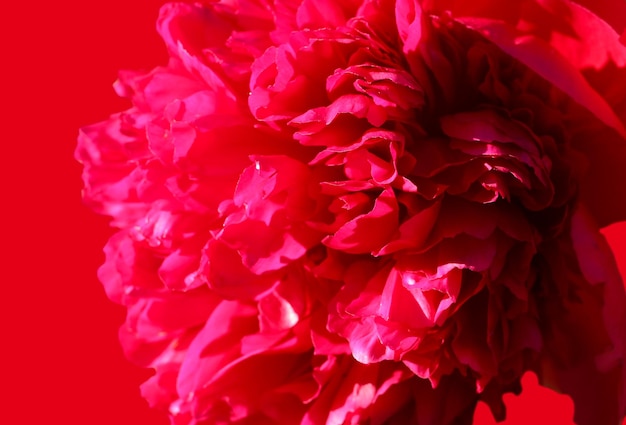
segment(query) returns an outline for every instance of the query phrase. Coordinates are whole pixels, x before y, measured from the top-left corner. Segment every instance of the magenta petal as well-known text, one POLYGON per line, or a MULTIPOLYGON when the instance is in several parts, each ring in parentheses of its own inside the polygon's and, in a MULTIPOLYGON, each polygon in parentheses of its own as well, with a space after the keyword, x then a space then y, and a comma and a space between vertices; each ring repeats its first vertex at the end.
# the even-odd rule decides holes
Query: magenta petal
POLYGON ((180 250, 169 255, 163 262, 159 270, 159 275, 167 287, 176 290, 184 290, 193 288, 197 284, 194 278, 194 273, 199 268, 200 262, 200 256, 196 254, 184 254, 180 250))
POLYGON ((220 370, 234 360, 238 359, 241 354, 241 337, 249 333, 253 333, 255 329, 256 317, 256 310, 236 302, 221 302, 214 310, 203 328, 188 349, 178 377, 177 390, 179 394, 189 394, 205 387, 207 383, 214 379, 220 370))
POLYGON ((408 54, 416 51, 422 36, 422 9, 420 3, 414 0, 397 0, 396 5, 395 12, 398 29, 398 33, 403 43, 402 49, 405 54, 408 54))
POLYGON ((459 18, 457 21, 484 36, 514 58, 525 64, 538 74, 563 91, 591 112, 606 125, 612 128, 622 137, 626 137, 626 129, 621 121, 603 98, 589 86, 588 82, 582 77, 578 71, 553 49, 549 45, 538 38, 531 36, 517 36, 511 28, 498 21, 474 18, 459 18))
POLYGON ((397 237, 393 239, 374 255, 385 255, 399 250, 408 248, 419 249, 426 241, 439 217, 440 203, 437 202, 425 208, 403 223, 399 227, 397 237))
POLYGON ((611 350, 598 359, 598 369, 602 372, 621 367, 622 373, 619 406, 620 415, 626 415, 626 352, 626 291, 620 274, 608 244, 602 235, 598 231, 591 218, 581 206, 574 216, 571 230, 574 247, 582 273, 590 284, 603 286, 604 297, 603 316, 606 328, 613 345, 611 350))
MULTIPOLYGON (((574 140, 574 145, 587 155, 592 171, 583 182, 583 196, 599 224, 603 226, 626 218, 626 202, 620 201, 626 198, 626 194, 615 195, 623 186, 614 183, 626 180, 623 167, 619 166, 626 161, 626 133, 623 122, 603 97, 596 92, 583 77, 578 70, 552 47, 538 38, 531 36, 517 36, 512 29, 497 21, 474 18, 458 18, 459 22, 479 32, 509 54, 526 65, 567 94, 592 113, 610 129, 592 128, 582 134, 574 140), (608 196, 618 200, 609 207, 604 204, 608 196), (596 143, 589 145, 591 133, 596 143)), ((586 58, 569 58, 575 65, 580 66, 586 58)), ((623 77, 615 76, 609 80, 621 84, 623 77)), ((571 5, 576 17, 582 13, 575 5, 571 5)), ((579 53, 589 49, 576 48, 579 53)), ((618 59, 624 54, 618 52, 618 59)), ((609 40, 609 45, 616 42, 609 40)), ((603 34, 610 34, 609 30, 603 34)))
POLYGON ((299 28, 315 28, 326 27, 335 28, 344 24, 346 20, 346 16, 343 11, 341 2, 335 2, 331 0, 303 0, 298 8, 296 16, 297 23, 299 28))
POLYGON ((427 312, 420 308, 419 302, 408 294, 411 293, 404 287, 401 276, 396 270, 392 270, 389 274, 385 287, 382 293, 379 310, 380 317, 389 321, 402 323, 414 330, 418 330, 425 329, 434 324, 427 312))
POLYGON ((366 214, 360 216, 342 226, 335 234, 324 239, 324 244, 335 249, 350 253, 365 253, 377 250, 386 242, 388 241, 397 224, 398 207, 392 191, 386 190, 376 199, 373 209, 366 214))

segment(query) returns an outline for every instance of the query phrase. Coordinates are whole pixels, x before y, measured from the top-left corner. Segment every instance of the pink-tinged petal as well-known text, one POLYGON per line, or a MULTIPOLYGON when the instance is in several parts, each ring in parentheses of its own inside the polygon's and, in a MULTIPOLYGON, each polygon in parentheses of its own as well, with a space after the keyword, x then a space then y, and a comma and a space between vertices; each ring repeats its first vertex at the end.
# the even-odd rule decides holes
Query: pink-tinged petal
POLYGON ((444 47, 433 29, 431 20, 427 13, 424 13, 421 2, 414 0, 398 0, 395 9, 396 22, 403 52, 412 74, 415 79, 421 86, 424 93, 425 103, 432 107, 441 102, 452 102, 454 98, 454 93, 456 82, 455 70, 451 62, 455 59, 450 55, 451 49, 444 53, 448 46, 444 47))
MULTIPOLYGON (((339 69, 326 80, 326 89, 331 99, 356 91, 371 97, 376 105, 387 108, 401 117, 396 110, 402 109, 406 110, 419 109, 423 106, 424 102, 422 89, 410 74, 401 70, 373 65, 357 65, 343 69, 339 69)), ((410 115, 405 118, 410 120, 410 115)))
POLYGON ((311 338, 314 349, 314 353, 317 355, 331 356, 344 354, 351 355, 351 349, 346 339, 327 329, 327 312, 318 311, 320 312, 314 316, 312 320, 311 338))
POLYGON ((365 180, 371 178, 378 184, 389 184, 397 177, 397 173, 392 165, 375 155, 366 150, 362 149, 347 154, 344 168, 347 178, 355 180, 365 180))
POLYGON ((613 345, 611 350, 598 359, 598 369, 603 372, 616 368, 621 368, 622 372, 619 406, 620 415, 626 415, 626 351, 626 291, 611 250, 605 239, 599 232, 597 227, 584 207, 579 207, 573 218, 571 231, 573 244, 580 268, 587 281, 593 285, 603 285, 604 298, 603 315, 605 325, 613 345))
MULTIPOLYGON (((313 223, 315 228, 325 233, 334 233, 348 222, 361 215, 365 214, 372 209, 373 203, 369 196, 359 191, 364 186, 359 184, 358 188, 351 185, 352 182, 341 182, 334 184, 326 184, 322 187, 322 191, 328 194, 340 195, 333 200, 328 207, 329 216, 326 220, 322 219, 322 221, 313 223)), ((366 189, 373 188, 373 185, 367 184, 366 189)))
POLYGON ((177 383, 177 390, 180 395, 187 395, 205 387, 207 383, 214 379, 217 372, 234 360, 238 359, 241 354, 241 336, 255 332, 257 324, 256 316, 257 312, 255 308, 232 301, 224 301, 214 309, 202 330, 198 334, 187 350, 184 361, 179 373, 177 383))
POLYGON ((624 32, 626 25, 626 6, 622 3, 616 2, 609 0, 598 0, 594 1, 590 0, 576 0, 576 2, 572 2, 572 6, 577 6, 577 3, 586 8, 601 19, 603 21, 607 23, 614 29, 617 34, 620 34, 624 32))
POLYGON ((126 305, 131 302, 128 295, 138 292, 162 289, 162 284, 155 272, 159 268, 160 261, 152 256, 148 250, 138 247, 126 232, 121 231, 114 235, 108 242, 104 248, 106 259, 105 263, 98 269, 98 277, 103 285, 108 297, 115 302, 126 305))
POLYGON ((551 179, 552 163, 547 154, 543 151, 541 143, 528 128, 508 118, 501 116, 493 111, 487 110, 446 116, 442 118, 442 129, 448 135, 458 140, 452 140, 450 146, 471 156, 484 158, 484 165, 487 171, 486 176, 481 178, 483 187, 510 201, 511 197, 520 198, 527 208, 533 210, 542 210, 552 204, 555 189, 551 179), (511 181, 517 179, 517 185, 511 181))
POLYGON ((251 423, 250 420, 264 424, 278 423, 283 424, 296 423, 302 416, 304 408, 302 400, 307 398, 318 388, 316 383, 311 377, 303 376, 301 364, 308 360, 308 354, 294 353, 270 353, 272 354, 245 357, 228 368, 220 370, 213 383, 222 390, 220 395, 209 389, 192 394, 194 405, 194 416, 207 421, 202 423, 251 423), (214 408, 216 403, 224 403, 229 413, 228 416, 218 415, 219 410, 214 408), (263 378, 250 381, 245 378, 257 374, 262 370, 263 378))
POLYGON ((386 279, 389 270, 376 271, 373 264, 365 262, 356 264, 347 271, 345 278, 347 284, 332 302, 328 322, 328 329, 342 336, 348 340, 352 354, 356 360, 365 364, 393 358, 393 354, 389 348, 382 344, 377 334, 374 319, 377 313, 381 298, 380 294, 386 279), (369 273, 375 273, 374 277, 369 273))
POLYGON ((365 364, 377 363, 381 361, 395 359, 391 349, 382 343, 378 335, 376 326, 373 318, 366 318, 361 323, 348 325, 346 330, 349 335, 349 342, 353 358, 359 362, 365 364))
MULTIPOLYGON (((577 1, 564 1, 568 10, 568 19, 575 34, 567 34, 556 31, 551 33, 550 44, 554 47, 573 65, 579 70, 592 69, 598 70, 605 67, 612 62, 619 68, 623 68, 626 64, 626 46, 619 42, 620 35, 626 25, 626 5, 615 3, 611 5, 611 14, 622 15, 621 28, 611 28, 608 22, 592 12, 592 3, 587 0, 577 1)), ((606 86, 619 85, 620 81, 605 81, 606 86)), ((593 3, 609 3, 602 0, 593 3)))
POLYGON ((395 10, 396 23, 398 27, 398 33, 402 42, 402 49, 405 54, 410 54, 417 51, 419 44, 422 39, 422 8, 419 2, 415 0, 397 0, 395 10))
POLYGON ((172 102, 178 99, 182 99, 194 94, 194 93, 205 89, 205 85, 196 79, 181 71, 172 69, 159 67, 148 74, 140 74, 132 72, 120 72, 119 78, 114 85, 115 90, 120 96, 130 98, 136 106, 147 112, 158 113, 162 111, 172 102))
POLYGON ((288 119, 293 116, 294 112, 306 108, 303 104, 306 100, 297 98, 295 94, 300 92, 305 87, 307 82, 305 78, 301 76, 294 77, 294 72, 287 48, 278 48, 272 47, 253 63, 251 82, 251 93, 248 100, 251 112, 257 119, 278 120, 288 119))
POLYGON ((216 46, 222 46, 231 34, 233 29, 231 24, 217 15, 214 10, 196 5, 181 3, 168 3, 161 8, 159 18, 157 22, 157 30, 165 42, 171 57, 180 59, 187 71, 198 76, 211 87, 224 90, 226 86, 220 75, 216 73, 218 67, 211 68, 204 54, 206 49, 216 46))
POLYGON ((422 7, 429 12, 433 13, 442 14, 448 11, 454 16, 467 17, 471 16, 478 17, 482 17, 497 20, 501 20, 514 25, 522 16, 522 8, 523 4, 527 0, 512 0, 506 4, 491 0, 475 0, 470 3, 462 0, 424 0, 422 7))
POLYGON ((336 68, 345 66, 347 59, 356 48, 358 43, 341 32, 328 29, 295 32, 290 35, 288 43, 270 47, 252 63, 249 90, 248 104, 253 115, 259 120, 269 123, 274 127, 280 122, 294 118, 309 110, 328 103, 325 88, 325 76, 332 73, 336 68))
POLYGON ((404 139, 397 133, 383 130, 371 129, 361 136, 358 142, 350 146, 334 146, 320 152, 310 164, 322 162, 329 166, 341 166, 346 177, 351 181, 357 181, 374 186, 384 187, 388 185, 410 192, 415 192, 415 186, 409 179, 400 174, 403 171, 411 169, 414 164, 412 158, 404 154, 403 149, 404 139))
POLYGON ((179 364, 168 364, 158 368, 159 369, 158 373, 153 376, 141 385, 141 395, 147 400, 150 407, 156 407, 164 405, 168 405, 176 400, 178 397, 175 390, 176 377, 178 373, 179 364))
POLYGON ((348 95, 338 99, 327 108, 311 111, 308 116, 306 115, 297 118, 292 121, 293 124, 303 124, 309 122, 318 123, 318 126, 330 124, 343 114, 350 115, 360 118, 366 118, 373 126, 381 126, 386 118, 381 108, 376 107, 371 100, 364 96, 354 95, 348 95))
POLYGON ((370 420, 374 423, 383 423, 396 409, 385 409, 385 407, 395 407, 400 408, 409 395, 405 387, 398 391, 398 385, 408 378, 406 371, 389 363, 368 365, 362 365, 347 356, 330 357, 316 372, 324 384, 319 396, 314 402, 303 418, 301 425, 309 425, 345 423, 361 423, 370 420))
POLYGON ((386 255, 404 249, 417 249, 421 248, 428 238, 439 216, 439 212, 441 207, 441 202, 435 202, 421 210, 400 225, 397 233, 395 237, 379 251, 374 255, 386 255))
POLYGON ((231 214, 224 220, 223 228, 215 237, 240 254, 243 265, 256 275, 280 269, 303 256, 309 248, 318 243, 321 238, 320 234, 303 223, 315 209, 316 203, 312 200, 307 186, 310 178, 308 169, 302 164, 288 157, 251 157, 255 164, 245 169, 240 178, 234 196, 234 205, 240 208, 231 214), (259 239, 265 243, 259 244, 259 239))
POLYGON ((464 140, 489 143, 496 142, 517 145, 532 158, 541 158, 543 155, 540 144, 536 138, 532 134, 530 130, 522 125, 515 122, 509 117, 505 117, 492 110, 483 110, 485 111, 467 112, 441 117, 441 126, 445 134, 453 138, 464 140))
POLYGON ((417 279, 409 273, 402 274, 402 284, 413 296, 427 318, 434 323, 442 324, 447 315, 443 314, 454 305, 460 293, 463 279, 463 274, 462 269, 454 267, 440 277, 435 279, 426 279, 420 276, 417 279))
POLYGON ((148 169, 133 165, 140 161, 144 161, 148 155, 146 141, 125 114, 119 114, 108 121, 84 128, 79 133, 78 144, 75 155, 78 160, 84 163, 83 178, 85 184, 84 199, 95 210, 114 218, 113 225, 125 226, 130 224, 144 215, 149 207, 139 198, 143 192, 151 190, 156 197, 167 198, 166 192, 152 184, 145 185, 148 169), (124 203, 127 207, 123 208, 124 203))
POLYGON ((164 332, 170 332, 174 330, 183 330, 204 324, 213 311, 222 300, 206 288, 199 288, 188 294, 169 297, 166 299, 156 299, 147 306, 144 313, 146 322, 153 326, 160 328, 164 332))
POLYGON ((365 261, 361 262, 357 262, 352 263, 345 273, 344 278, 346 283, 337 296, 338 307, 340 308, 339 313, 354 317, 375 316, 378 310, 380 303, 381 295, 390 270, 388 266, 381 269, 377 268, 375 263, 365 261))
POLYGON ((434 388, 438 386, 442 378, 455 372, 461 366, 449 346, 445 342, 449 335, 449 331, 443 331, 438 333, 432 334, 420 339, 416 350, 412 350, 405 353, 402 357, 402 362, 415 376, 428 381, 430 385, 434 388))
POLYGON ((321 185, 322 189, 322 193, 330 195, 333 194, 342 194, 347 192, 351 192, 356 195, 360 191, 366 191, 370 189, 374 189, 376 186, 369 182, 360 181, 356 180, 343 180, 345 181, 322 182, 321 185))
POLYGON ((200 285, 201 281, 195 278, 195 274, 200 265, 200 256, 196 250, 192 252, 186 253, 181 250, 177 250, 165 258, 159 269, 159 276, 165 285, 169 288, 175 290, 185 290, 192 289, 200 285))
POLYGON ((394 193, 389 189, 382 192, 374 203, 372 210, 365 214, 359 216, 345 224, 333 235, 327 237, 322 241, 325 245, 331 248, 350 253, 366 253, 378 250, 382 246, 387 242, 397 227, 398 217, 398 207, 394 193))
POLYGON ((259 300, 259 320, 261 332, 274 332, 291 328, 303 321, 310 310, 310 303, 309 294, 305 285, 306 280, 302 274, 290 274, 282 280, 277 283, 268 293, 261 296, 259 300))
MULTIPOLYGON (((568 2, 570 20, 575 31, 575 36, 554 32, 549 43, 562 54, 573 66, 581 71, 592 87, 606 99, 622 122, 626 122, 626 53, 626 46, 618 40, 625 24, 623 20, 620 24, 621 28, 610 28, 608 22, 619 22, 618 16, 626 14, 626 7, 625 3, 615 4, 606 1, 594 2, 580 2, 584 7, 574 2, 568 2), (605 13, 601 19, 589 11, 601 8, 605 13), (606 4, 611 3, 609 9, 606 4)), ((624 167, 619 166, 626 160, 626 143, 623 138, 609 130, 587 125, 573 140, 574 145, 589 161, 590 172, 583 180, 582 185, 583 197, 588 208, 598 223, 602 226, 624 219, 626 215, 626 205, 619 200, 626 198, 616 193, 622 186, 613 183, 625 180, 624 167), (605 203, 608 198, 614 199, 610 206, 605 203), (589 143, 589 138, 593 134, 594 143, 589 143)))
POLYGON ((366 410, 376 402, 379 397, 387 391, 390 386, 401 380, 402 375, 402 371, 396 371, 388 377, 384 376, 390 373, 385 370, 385 366, 371 366, 367 367, 359 365, 355 365, 346 376, 345 382, 340 388, 335 395, 333 404, 330 408, 326 424, 334 424, 345 423, 352 418, 352 422, 359 417, 359 413, 366 410), (383 380, 383 385, 378 383, 383 380), (383 375, 381 378, 377 375, 383 375))
POLYGON ((177 162, 180 158, 185 157, 187 153, 195 141, 196 137, 196 132, 194 128, 182 123, 172 125, 164 120, 160 122, 153 122, 147 126, 146 131, 151 151, 164 162, 177 162))
POLYGON ((586 108, 605 124, 616 131, 621 137, 626 137, 626 131, 624 125, 604 99, 597 93, 572 65, 567 62, 559 53, 546 43, 536 37, 528 35, 518 36, 511 28, 500 22, 475 18, 458 18, 458 22, 479 33, 495 44, 505 52, 521 62, 586 108))
POLYGON ((294 229, 287 230, 268 226, 261 222, 247 220, 240 223, 227 226, 219 235, 218 239, 226 244, 232 249, 240 253, 243 264, 254 274, 259 274, 280 269, 284 267, 294 260, 301 258, 312 244, 317 241, 316 235, 310 237, 306 231, 300 232, 294 229), (261 239, 264 244, 258 244, 261 239))
POLYGON ((522 21, 523 23, 520 27, 527 31, 543 34, 550 32, 572 33, 582 26, 583 28, 587 22, 581 22, 574 18, 579 10, 588 11, 589 20, 601 21, 612 27, 615 32, 622 33, 626 24, 626 5, 612 0, 512 0, 506 3, 490 0, 479 0, 468 2, 461 0, 425 0, 423 4, 424 9, 431 13, 441 14, 448 12, 455 17, 478 17, 504 21, 509 25, 514 26, 522 21))
POLYGON ((345 24, 346 20, 346 15, 342 7, 344 2, 334 2, 331 0, 303 0, 297 9, 296 18, 297 25, 301 29, 307 28, 314 29, 327 27, 330 28, 336 28, 345 24))
POLYGON ((202 50, 208 46, 224 44, 226 40, 230 35, 232 28, 227 22, 221 19, 210 9, 183 3, 169 3, 162 7, 158 23, 158 29, 168 48, 172 54, 177 54, 180 47, 194 55, 202 55, 202 50))
POLYGON ((424 12, 422 3, 415 0, 399 0, 395 6, 396 23, 403 53, 413 76, 423 89, 426 106, 438 108, 440 103, 454 103, 455 89, 458 83, 458 77, 454 65, 458 58, 454 57, 454 53, 445 42, 434 28, 431 16, 424 12))
POLYGON ((269 10, 272 16, 274 27, 270 34, 270 38, 274 45, 279 45, 288 41, 291 33, 297 29, 296 18, 297 9, 300 5, 290 0, 277 0, 273 2, 273 10, 269 10))
POLYGON ((412 297, 407 289, 403 284, 403 280, 401 275, 396 270, 392 270, 389 275, 382 293, 378 312, 381 318, 389 321, 402 323, 415 330, 421 330, 429 328, 434 323, 428 315, 429 311, 425 311, 421 308, 419 301, 412 297))
POLYGON ((279 295, 275 293, 270 293, 259 300, 259 310, 261 314, 260 327, 261 332, 270 332, 287 329, 292 327, 299 322, 299 316, 291 304, 279 295))
POLYGON ((208 243, 203 256, 203 260, 198 277, 201 279, 213 289, 227 299, 253 299, 268 289, 273 285, 275 279, 270 276, 264 277, 260 277, 251 272, 243 263, 242 257, 239 253, 222 242, 217 240, 213 240, 208 243))
POLYGON ((460 235, 451 239, 446 239, 428 250, 417 253, 406 253, 397 259, 396 269, 414 274, 406 277, 409 281, 424 278, 428 279, 441 277, 455 268, 465 269, 478 272, 485 272, 493 266, 498 246, 497 241, 499 237, 495 236, 484 239, 478 239, 465 235, 460 235))
POLYGON ((306 335, 294 328, 295 333, 275 332, 263 334, 258 333, 257 308, 252 304, 243 304, 235 302, 222 302, 213 312, 206 325, 196 336, 188 348, 178 377, 177 390, 183 404, 188 403, 194 417, 204 419, 210 422, 229 420, 236 422, 249 416, 264 415, 270 418, 279 419, 280 423, 292 423, 302 416, 302 400, 308 400, 319 388, 306 367, 301 367, 310 361, 309 343, 306 335), (261 372, 264 377, 253 382, 248 381, 249 376, 261 372), (223 410, 215 407, 220 403, 224 403, 223 410))
POLYGON ((380 317, 374 317, 373 321, 375 325, 376 333, 382 344, 389 348, 394 355, 395 360, 402 358, 404 360, 406 355, 414 351, 419 346, 420 351, 422 347, 424 333, 422 329, 409 329, 405 323, 388 321, 380 317))
POLYGON ((270 225, 273 219, 279 221, 274 215, 276 211, 280 210, 288 216, 286 218, 296 221, 303 221, 309 218, 316 208, 316 202, 314 198, 316 192, 310 171, 306 165, 288 156, 250 156, 254 164, 246 168, 240 176, 233 198, 236 205, 245 207, 245 215, 250 218, 260 220, 270 225))

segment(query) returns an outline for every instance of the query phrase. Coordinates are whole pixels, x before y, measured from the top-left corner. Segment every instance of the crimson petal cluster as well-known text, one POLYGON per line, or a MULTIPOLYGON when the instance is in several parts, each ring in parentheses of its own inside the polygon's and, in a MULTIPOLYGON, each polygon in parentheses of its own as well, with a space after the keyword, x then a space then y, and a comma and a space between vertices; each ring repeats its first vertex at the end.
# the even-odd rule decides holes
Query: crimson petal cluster
POLYGON ((122 72, 114 89, 134 106, 80 132, 76 156, 84 165, 85 201, 119 229, 105 247, 106 261, 98 273, 110 299, 127 307, 127 319, 119 334, 128 358, 157 372, 141 388, 150 405, 168 410, 172 425, 235 424, 393 424, 434 425, 471 424, 477 402, 486 402, 498 421, 506 417, 502 394, 521 391, 520 377, 532 370, 545 385, 572 396, 578 425, 611 424, 626 416, 626 300, 622 281, 599 227, 626 218, 626 92, 626 48, 620 42, 615 18, 568 0, 533 0, 460 2, 449 0, 224 0, 199 3, 170 3, 162 7, 157 26, 169 52, 169 63, 148 73, 122 72))

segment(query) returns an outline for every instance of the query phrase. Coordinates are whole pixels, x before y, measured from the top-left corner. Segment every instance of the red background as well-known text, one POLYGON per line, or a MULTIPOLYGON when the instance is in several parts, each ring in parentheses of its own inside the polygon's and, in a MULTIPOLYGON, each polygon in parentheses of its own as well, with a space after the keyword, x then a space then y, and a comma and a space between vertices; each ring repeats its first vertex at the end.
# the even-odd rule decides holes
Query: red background
MULTIPOLYGON (((125 362, 117 340, 117 328, 123 322, 124 310, 107 300, 94 273, 103 259, 102 248, 110 232, 105 219, 96 216, 82 206, 80 198, 80 166, 72 159, 78 127, 104 119, 111 113, 126 107, 125 101, 117 98, 111 87, 119 69, 148 69, 165 61, 165 51, 153 27, 162 0, 109 0, 105 2, 70 0, 18 2, 3 2, 0 18, 0 78, 2 90, 0 94, 0 213, 3 221, 0 239, 0 327, 0 423, 11 425, 63 424, 70 425, 165 425, 168 421, 163 413, 151 411, 139 395, 139 384, 150 374, 125 362)), ((505 424, 570 425, 573 409, 570 400, 534 385, 532 376, 525 379, 527 390, 521 397, 507 397, 511 419, 505 424)), ((619 257, 622 270, 626 272, 626 225, 621 225, 608 235, 619 257)), ((492 424, 483 405, 477 413, 477 424, 492 424)))

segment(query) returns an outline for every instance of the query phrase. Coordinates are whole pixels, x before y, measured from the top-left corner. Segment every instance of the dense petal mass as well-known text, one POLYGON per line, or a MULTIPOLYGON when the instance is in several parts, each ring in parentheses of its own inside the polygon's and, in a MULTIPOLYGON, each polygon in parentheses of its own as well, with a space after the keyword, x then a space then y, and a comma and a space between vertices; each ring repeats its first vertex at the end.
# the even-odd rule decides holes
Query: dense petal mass
POLYGON ((169 62, 146 73, 122 72, 114 88, 134 106, 81 130, 75 157, 84 164, 84 199, 96 212, 110 216, 118 231, 105 246, 106 260, 98 274, 110 299, 127 307, 127 318, 119 335, 128 358, 157 372, 141 388, 150 405, 168 411, 173 425, 243 424, 363 424, 471 425, 477 402, 485 402, 499 421, 506 417, 503 394, 520 392, 522 375, 533 371, 541 384, 572 397, 578 425, 615 424, 626 416, 626 293, 614 260, 598 228, 626 218, 626 48, 620 35, 626 25, 626 10, 619 0, 597 2, 562 0, 471 1, 439 0, 222 0, 164 5, 156 26, 168 49, 169 62))

